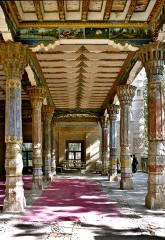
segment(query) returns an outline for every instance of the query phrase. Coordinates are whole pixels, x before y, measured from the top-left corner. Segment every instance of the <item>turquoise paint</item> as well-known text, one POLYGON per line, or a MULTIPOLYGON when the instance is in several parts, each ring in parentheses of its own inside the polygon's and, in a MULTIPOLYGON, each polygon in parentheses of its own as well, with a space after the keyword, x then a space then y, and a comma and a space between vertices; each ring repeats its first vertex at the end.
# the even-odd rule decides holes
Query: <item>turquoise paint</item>
MULTIPOLYGON (((10 111, 10 122, 8 123, 10 128, 10 131, 9 136, 13 137, 14 135, 15 137, 15 91, 14 87, 11 86, 10 89, 10 101, 9 105, 10 103, 9 107, 10 105, 9 109, 10 107, 9 113, 10 111)), ((11 84, 12 86, 12 83, 11 84)))

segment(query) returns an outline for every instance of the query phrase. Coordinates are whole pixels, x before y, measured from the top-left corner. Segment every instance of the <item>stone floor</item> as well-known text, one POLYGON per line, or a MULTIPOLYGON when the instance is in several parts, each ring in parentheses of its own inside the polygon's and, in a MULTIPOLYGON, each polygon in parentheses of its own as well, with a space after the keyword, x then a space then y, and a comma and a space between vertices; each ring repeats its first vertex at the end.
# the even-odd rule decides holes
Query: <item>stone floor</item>
MULTIPOLYGON (((107 222, 105 219, 92 219, 87 222, 74 221, 76 222, 71 221, 48 223, 42 223, 38 222, 32 223, 23 223, 19 220, 20 216, 19 214, 13 214, 15 215, 0 213, 0 240, 20 239, 22 240, 26 239, 31 240, 35 239, 48 240, 56 239, 57 240, 121 240, 138 239, 142 240, 159 239, 165 239, 165 210, 149 210, 145 208, 144 201, 147 189, 147 174, 139 172, 133 175, 134 186, 134 190, 119 190, 119 181, 117 182, 109 183, 106 177, 94 174, 87 175, 81 174, 61 174, 57 175, 57 178, 63 177, 70 178, 79 178, 97 182, 109 198, 109 199, 118 209, 121 213, 123 217, 119 218, 112 218, 112 220, 107 222)), ((26 196, 27 202, 27 208, 31 205, 33 201, 41 195, 42 191, 29 192, 26 196)))

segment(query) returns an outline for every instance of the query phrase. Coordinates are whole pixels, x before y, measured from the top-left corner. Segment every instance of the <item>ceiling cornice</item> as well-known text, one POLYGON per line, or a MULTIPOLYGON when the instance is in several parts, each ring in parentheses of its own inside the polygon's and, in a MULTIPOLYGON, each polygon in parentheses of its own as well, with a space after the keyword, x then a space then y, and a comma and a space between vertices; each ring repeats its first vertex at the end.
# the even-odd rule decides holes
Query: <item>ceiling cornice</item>
POLYGON ((106 108, 108 105, 113 103, 114 98, 116 94, 116 87, 122 84, 125 84, 127 80, 129 73, 135 64, 137 60, 136 57, 136 52, 130 52, 123 65, 115 81, 106 98, 103 103, 102 108, 106 108))
MULTIPOLYGON (((161 10, 161 9, 165 3, 165 0, 157 0, 156 4, 155 5, 147 22, 142 23, 138 22, 131 22, 127 23, 123 22, 115 22, 97 21, 75 21, 73 22, 69 21, 67 22, 62 19, 64 21, 58 22, 23 22, 19 21, 19 17, 16 10, 14 6, 16 6, 14 2, 15 1, 7 1, 2 0, 1 3, 1 5, 7 4, 10 10, 18 28, 35 27, 138 27, 149 28, 154 22, 154 21, 159 14, 161 10)), ((84 0, 84 2, 87 4, 84 6, 88 6, 88 0, 84 0)), ((57 0, 60 2, 61 4, 61 0, 57 0)))
POLYGON ((48 103, 48 104, 53 105, 55 106, 53 100, 49 89, 47 84, 43 73, 37 58, 35 52, 31 52, 30 58, 30 62, 29 64, 31 68, 35 74, 36 77, 39 82, 38 81, 38 85, 44 86, 46 91, 46 96, 48 103))

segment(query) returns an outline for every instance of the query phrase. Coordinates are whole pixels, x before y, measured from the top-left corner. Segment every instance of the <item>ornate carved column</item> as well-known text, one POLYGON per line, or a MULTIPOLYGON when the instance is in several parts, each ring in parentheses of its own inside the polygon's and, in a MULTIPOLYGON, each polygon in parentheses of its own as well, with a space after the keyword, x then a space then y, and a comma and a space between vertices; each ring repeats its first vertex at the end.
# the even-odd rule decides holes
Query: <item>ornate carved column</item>
POLYGON ((32 86, 27 88, 31 102, 32 108, 32 134, 33 154, 33 189, 42 189, 43 185, 43 181, 42 164, 42 139, 41 120, 41 109, 44 97, 44 89, 40 86, 32 86))
POLYGON ((119 112, 119 106, 117 105, 111 104, 113 105, 109 105, 108 110, 110 122, 110 150, 109 167, 109 174, 108 174, 110 182, 111 181, 116 181, 118 180, 117 173, 117 164, 116 147, 116 123, 117 115, 119 112))
POLYGON ((43 139, 44 157, 44 170, 45 180, 48 181, 52 181, 51 166, 51 122, 54 110, 54 106, 47 105, 43 105, 42 109, 43 123, 44 139, 43 139))
POLYGON ((102 175, 104 176, 108 175, 108 164, 109 160, 108 143, 108 119, 104 116, 102 117, 101 117, 100 121, 102 129, 102 175))
POLYGON ((55 131, 55 126, 56 122, 54 117, 52 120, 51 127, 52 131, 51 132, 51 169, 52 175, 56 175, 56 146, 55 131))
POLYGON ((138 53, 141 60, 145 68, 148 79, 148 138, 149 142, 148 157, 148 192, 146 196, 145 203, 148 208, 165 208, 165 134, 164 111, 163 88, 163 71, 165 55, 165 43, 160 43, 156 42, 158 43, 149 44, 141 48, 138 53))
POLYGON ((21 107, 22 103, 21 98, 21 82, 22 76, 25 67, 28 62, 28 48, 20 43, 15 43, 8 41, 10 42, 2 43, 0 45, 0 52, 1 60, 5 74, 6 78, 6 102, 5 125, 5 131, 6 153, 5 165, 6 173, 6 187, 3 211, 10 212, 23 211, 26 205, 23 186, 22 175, 23 164, 22 157, 22 111, 21 107))
POLYGON ((129 141, 130 113, 132 101, 135 94, 136 87, 129 85, 122 85, 118 87, 117 88, 117 95, 120 102, 121 109, 120 114, 120 153, 121 171, 121 175, 120 188, 123 189, 133 189, 132 172, 131 161, 130 156, 129 141))

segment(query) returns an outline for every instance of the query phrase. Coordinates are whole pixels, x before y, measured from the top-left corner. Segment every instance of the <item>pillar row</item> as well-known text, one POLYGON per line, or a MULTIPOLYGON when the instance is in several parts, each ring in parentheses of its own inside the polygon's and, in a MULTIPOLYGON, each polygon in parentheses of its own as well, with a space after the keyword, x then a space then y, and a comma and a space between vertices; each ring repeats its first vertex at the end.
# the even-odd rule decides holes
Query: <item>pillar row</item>
POLYGON ((102 129, 102 175, 106 176, 107 174, 108 176, 108 168, 109 158, 108 143, 108 119, 104 116, 102 117, 101 117, 100 121, 102 129))
POLYGON ((25 67, 28 63, 28 48, 20 43, 15 43, 8 41, 10 42, 2 43, 0 45, 0 51, 1 59, 6 78, 6 99, 5 122, 5 132, 6 154, 5 162, 6 178, 6 186, 4 203, 3 207, 3 211, 8 212, 15 212, 24 211, 26 204, 24 193, 23 183, 22 176, 23 163, 22 158, 22 113, 21 86, 21 82, 22 76, 24 72, 25 67))
POLYGON ((129 85, 122 85, 118 87, 117 88, 117 95, 120 102, 121 109, 120 114, 120 153, 121 171, 121 175, 120 188, 123 189, 133 189, 132 171, 130 155, 130 150, 129 145, 130 145, 129 141, 130 121, 130 114, 132 101, 135 94, 136 87, 129 85))
POLYGON ((43 181, 42 164, 42 138, 41 119, 41 109, 44 97, 44 89, 40 86, 32 86, 27 88, 28 91, 31 103, 32 109, 32 134, 33 154, 33 183, 32 188, 35 189, 42 189, 43 185, 43 181))
POLYGON ((56 141, 55 134, 55 130, 56 122, 54 117, 52 120, 51 127, 52 131, 51 132, 51 169, 52 175, 56 175, 56 141))
POLYGON ((43 105, 42 109, 43 123, 44 138, 43 138, 44 158, 44 170, 45 180, 48 181, 52 181, 51 166, 51 122, 53 115, 54 110, 54 106, 47 105, 43 105))
POLYGON ((108 110, 107 108, 108 112, 110 121, 110 150, 109 167, 109 174, 108 174, 110 182, 111 181, 116 181, 118 180, 117 173, 117 159, 116 150, 117 152, 116 145, 116 123, 117 115, 119 112, 119 106, 117 105, 111 104, 113 105, 109 105, 108 110))
POLYGON ((148 192, 146 196, 145 203, 147 207, 151 209, 156 208, 165 208, 165 133, 164 110, 163 82, 163 74, 165 54, 165 43, 160 43, 159 42, 155 43, 149 44, 141 48, 138 52, 140 58, 145 68, 148 80, 148 138, 149 142, 148 155, 148 192))

